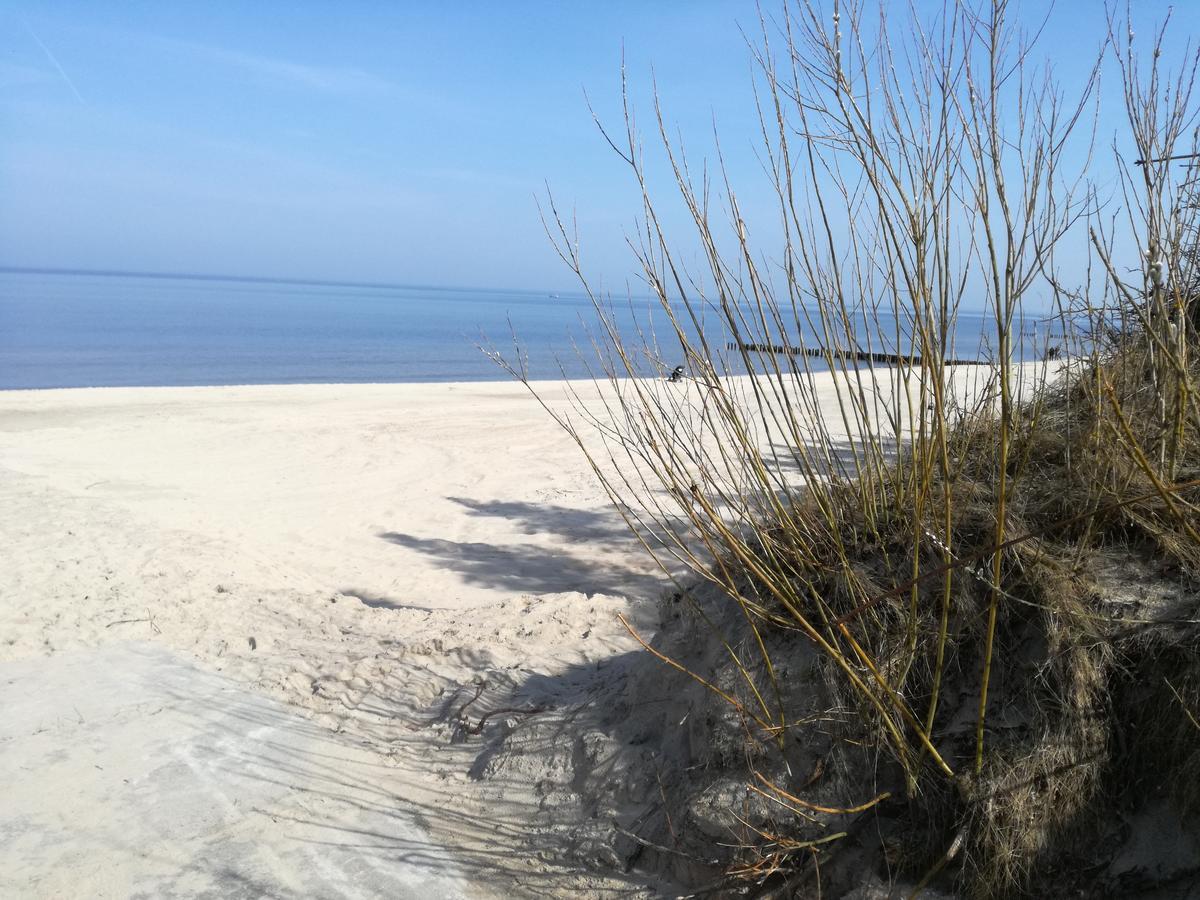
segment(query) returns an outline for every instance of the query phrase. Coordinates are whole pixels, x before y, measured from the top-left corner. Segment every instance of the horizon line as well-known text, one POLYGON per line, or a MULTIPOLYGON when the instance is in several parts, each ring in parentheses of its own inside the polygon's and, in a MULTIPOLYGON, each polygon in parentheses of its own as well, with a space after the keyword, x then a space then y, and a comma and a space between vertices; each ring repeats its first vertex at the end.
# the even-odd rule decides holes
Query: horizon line
POLYGON ((577 294, 581 298, 586 296, 583 292, 566 290, 550 291, 545 289, 527 288, 475 287, 375 281, 358 281, 327 279, 314 279, 216 273, 166 272, 160 271, 0 265, 0 274, 15 274, 86 275, 104 277, 121 277, 150 279, 157 278, 183 280, 220 281, 265 284, 286 284, 304 286, 360 288, 381 290, 392 289, 408 289, 486 293, 539 294, 554 296, 577 294))

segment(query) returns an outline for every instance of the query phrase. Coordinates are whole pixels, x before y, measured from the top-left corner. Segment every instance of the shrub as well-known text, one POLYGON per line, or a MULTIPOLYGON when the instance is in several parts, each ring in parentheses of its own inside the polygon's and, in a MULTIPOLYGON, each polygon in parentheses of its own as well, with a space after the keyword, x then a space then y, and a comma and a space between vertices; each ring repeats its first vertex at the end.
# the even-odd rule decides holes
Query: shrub
MULTIPOLYGON (((658 134, 705 269, 689 273, 663 224, 630 114, 620 135, 604 133, 642 190, 643 216, 634 252, 690 377, 683 383, 643 377, 657 347, 618 331, 606 298, 589 288, 573 231, 550 200, 545 221, 558 250, 593 299, 600 321, 595 395, 578 387, 572 411, 550 410, 577 441, 634 534, 690 596, 694 585, 677 574, 714 586, 737 617, 706 617, 740 682, 724 687, 693 671, 743 718, 756 754, 746 780, 799 818, 810 812, 799 772, 784 784, 767 777, 759 752, 804 737, 812 718, 788 707, 797 675, 785 637, 817 652, 834 691, 856 715, 838 739, 874 748, 879 770, 856 784, 884 783, 908 828, 890 853, 915 877, 932 878, 949 863, 964 888, 978 895, 1004 895, 1062 859, 1113 779, 1197 778, 1197 735, 1196 577, 1200 575, 1200 368, 1195 317, 1194 205, 1168 157, 1194 148, 1193 59, 1169 73, 1159 34, 1148 66, 1138 63, 1130 30, 1110 19, 1108 51, 1120 70, 1139 166, 1118 161, 1124 195, 1119 217, 1102 207, 1087 180, 1100 56, 1077 97, 1065 100, 1005 2, 951 3, 932 21, 869 15, 865 4, 802 1, 761 24, 756 45, 762 154, 776 201, 781 237, 769 261, 757 246, 722 167, 724 225, 712 203, 709 175, 693 173, 655 105, 658 134), (988 311, 988 354, 974 366, 957 359, 960 310, 981 300, 988 311), (1040 363, 1021 335, 1030 307, 1049 301, 1062 337, 1040 363), (1132 283, 1120 273, 1136 245, 1142 258, 1132 283)), ((837 841, 806 842, 799 824, 793 836, 749 832, 731 871, 757 879, 792 875, 837 851, 837 841)), ((842 817, 868 814, 881 798, 872 792, 834 811, 842 817)))

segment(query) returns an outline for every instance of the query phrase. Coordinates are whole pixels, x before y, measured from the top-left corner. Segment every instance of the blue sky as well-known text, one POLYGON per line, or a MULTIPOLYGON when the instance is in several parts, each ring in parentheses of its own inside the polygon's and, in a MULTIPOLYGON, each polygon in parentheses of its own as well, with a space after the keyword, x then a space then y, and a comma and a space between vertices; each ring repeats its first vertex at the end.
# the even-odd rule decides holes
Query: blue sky
MULTIPOLYGON (((588 265, 613 285, 633 271, 623 237, 640 207, 625 170, 597 134, 582 96, 585 88, 604 118, 617 115, 622 47, 643 108, 652 65, 669 116, 686 136, 705 146, 715 118, 735 182, 761 181, 753 147, 750 59, 738 26, 755 27, 754 6, 741 2, 467 3, 184 3, 91 1, 0 5, 0 265, 173 271, 491 287, 571 287, 571 280, 543 236, 533 196, 548 182, 564 205, 577 208, 588 265)), ((1060 55, 1063 80, 1079 75, 1072 63, 1093 50, 1102 34, 1101 0, 1064 0, 1058 4, 1045 40, 1060 55)), ((1200 15, 1189 2, 1177 4, 1177 30, 1200 33, 1200 15)), ((1161 15, 1167 2, 1139 0, 1139 15, 1161 15)))

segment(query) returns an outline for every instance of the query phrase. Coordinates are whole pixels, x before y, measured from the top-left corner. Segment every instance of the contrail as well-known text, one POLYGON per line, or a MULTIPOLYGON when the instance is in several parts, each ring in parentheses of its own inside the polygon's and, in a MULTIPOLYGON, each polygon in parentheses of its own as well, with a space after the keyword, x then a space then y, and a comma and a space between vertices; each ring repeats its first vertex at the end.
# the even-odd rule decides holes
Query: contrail
POLYGON ((86 106, 86 102, 62 66, 49 49, 36 34, 30 24, 21 16, 21 20, 25 26, 30 35, 42 50, 50 62, 57 70, 78 101, 86 106))

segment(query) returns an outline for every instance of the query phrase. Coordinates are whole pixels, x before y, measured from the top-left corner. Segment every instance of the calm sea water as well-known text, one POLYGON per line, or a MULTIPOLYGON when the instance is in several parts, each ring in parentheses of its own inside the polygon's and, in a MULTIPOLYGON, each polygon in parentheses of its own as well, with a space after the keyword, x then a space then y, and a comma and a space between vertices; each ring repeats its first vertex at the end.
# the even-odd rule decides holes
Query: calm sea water
MULTIPOLYGON (((143 386, 500 380, 508 377, 477 348, 484 336, 512 353, 511 326, 520 336, 532 378, 584 377, 588 368, 574 349, 580 345, 594 367, 597 358, 588 348, 588 328, 596 328, 596 315, 584 297, 526 292, 351 286, 214 279, 0 271, 0 389, 102 386, 143 386)), ((632 336, 658 325, 660 338, 667 335, 650 299, 617 307, 616 320, 621 333, 632 336)), ((960 318, 960 342, 977 346, 983 318, 960 318)), ((677 350, 663 349, 660 361, 669 368, 679 361, 677 350)), ((712 326, 705 326, 708 337, 723 346, 727 336, 712 326)))
POLYGON ((508 377, 477 348, 484 337, 511 352, 510 320, 529 355, 530 374, 543 378, 562 377, 555 356, 560 356, 570 375, 584 375, 585 368, 572 351, 571 334, 584 335, 581 319, 594 320, 590 305, 582 298, 533 293, 450 290, 403 287, 363 287, 189 278, 0 272, 0 388, 444 381, 503 379, 508 377))

